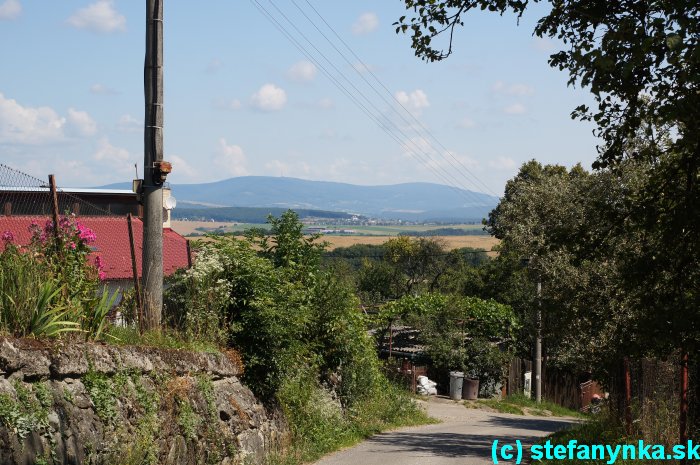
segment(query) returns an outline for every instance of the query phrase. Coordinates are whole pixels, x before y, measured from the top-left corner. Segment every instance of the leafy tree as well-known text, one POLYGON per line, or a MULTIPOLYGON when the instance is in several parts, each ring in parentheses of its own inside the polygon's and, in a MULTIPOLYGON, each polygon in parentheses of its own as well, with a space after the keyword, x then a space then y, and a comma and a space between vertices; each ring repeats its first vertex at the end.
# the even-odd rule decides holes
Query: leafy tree
MULTIPOLYGON (((689 173, 695 176, 700 160, 700 8, 695 0, 603 1, 576 0, 572 1, 550 0, 551 8, 536 24, 534 35, 560 39, 566 48, 551 55, 549 61, 550 66, 569 71, 569 83, 589 87, 599 105, 597 111, 591 111, 584 105, 578 107, 571 116, 594 121, 598 126, 598 134, 605 142, 600 148, 599 168, 622 160, 629 140, 641 130, 648 140, 656 140, 659 123, 672 127, 677 136, 670 148, 679 154, 689 173)), ((410 33, 416 55, 428 61, 442 60, 452 54, 455 29, 464 25, 464 16, 474 9, 488 10, 502 15, 509 12, 520 18, 531 3, 525 0, 403 0, 411 15, 402 17, 395 23, 397 32, 410 33), (448 36, 446 49, 433 45, 433 40, 444 34, 448 36)))
MULTIPOLYGON (((599 240, 608 245, 598 248, 614 255, 600 261, 607 266, 615 259, 614 269, 621 272, 616 281, 617 289, 635 302, 620 303, 620 307, 644 309, 627 322, 635 328, 626 335, 630 348, 641 349, 645 342, 654 341, 653 347, 662 352, 674 346, 693 351, 700 343, 700 322, 697 315, 700 287, 697 271, 700 252, 700 29, 700 6, 693 0, 605 1, 549 1, 551 8, 536 24, 534 35, 559 39, 565 48, 549 56, 549 65, 569 72, 569 84, 579 84, 590 89, 598 105, 597 111, 582 105, 574 110, 572 117, 593 121, 602 140, 594 169, 609 167, 613 170, 602 175, 613 183, 609 198, 597 198, 599 209, 586 212, 606 218, 617 217, 599 230, 576 228, 580 233, 571 243, 595 249, 599 240), (640 164, 626 163, 628 159, 638 160, 640 164), (623 179, 633 183, 625 186, 623 179)), ((531 3, 526 0, 403 0, 412 15, 399 18, 396 31, 410 34, 416 55, 430 61, 441 60, 452 54, 452 35, 471 9, 482 9, 504 14, 512 11, 519 19, 531 3), (445 34, 449 36, 446 50, 433 44, 433 39, 445 34)), ((534 250, 549 245, 537 242, 535 233, 530 244, 534 250)), ((569 261, 573 267, 584 263, 581 258, 569 261)), ((538 218, 537 214, 523 218, 538 218)))
POLYGON ((282 266, 303 269, 313 269, 318 266, 322 254, 327 244, 323 242, 317 242, 320 237, 319 233, 306 237, 302 231, 304 226, 299 220, 298 214, 292 210, 288 210, 279 217, 269 216, 270 231, 265 234, 260 234, 254 231, 250 238, 263 250, 264 255, 272 261, 274 265, 278 267, 282 266))
POLYGON ((484 383, 495 383, 501 381, 505 365, 512 357, 515 339, 520 324, 512 308, 492 300, 485 300, 474 297, 450 296, 427 294, 419 297, 405 297, 389 306, 386 311, 390 313, 400 313, 405 322, 421 330, 421 340, 426 344, 426 350, 439 374, 440 379, 445 378, 450 370, 461 370, 470 377, 479 379, 484 383))
POLYGON ((360 269, 365 261, 375 262, 383 259, 386 252, 384 244, 377 245, 369 244, 354 244, 348 247, 339 247, 325 253, 323 258, 327 261, 342 260, 349 264, 355 270, 360 269))
MULTIPOLYGON (((680 346, 685 350, 697 346, 700 332, 697 310, 700 281, 697 274, 700 245, 700 67, 700 8, 696 1, 684 0, 630 2, 624 1, 593 2, 581 0, 567 2, 552 0, 547 14, 538 21, 533 33, 561 40, 565 48, 550 56, 549 65, 569 72, 569 83, 589 87, 598 105, 593 111, 583 105, 575 109, 571 116, 594 121, 602 141, 594 168, 613 167, 615 173, 605 172, 601 176, 613 182, 609 198, 598 197, 598 208, 575 201, 565 204, 578 211, 563 211, 570 220, 572 214, 600 214, 605 218, 617 215, 616 221, 576 227, 579 235, 570 240, 572 247, 564 247, 556 235, 540 234, 535 229, 526 227, 523 234, 515 234, 515 245, 522 251, 560 257, 549 269, 568 264, 566 276, 572 277, 586 268, 596 247, 608 253, 607 260, 599 255, 599 263, 618 276, 610 281, 619 292, 624 292, 627 302, 617 302, 614 306, 630 310, 630 305, 644 311, 628 311, 628 333, 624 335, 629 350, 640 350, 644 342, 654 341, 653 348, 661 351, 680 346), (636 183, 625 186, 618 181, 629 176, 630 171, 640 173, 636 183), (643 167, 623 162, 630 158, 639 159, 643 167), (573 244, 583 248, 573 251, 573 244)), ((501 13, 513 12, 520 19, 530 2, 519 0, 403 0, 412 17, 401 17, 397 23, 397 32, 410 33, 416 54, 429 61, 444 59, 452 53, 452 39, 456 28, 463 25, 464 15, 476 8, 501 13), (433 45, 433 40, 442 34, 449 35, 446 51, 433 45)), ((496 213, 492 225, 509 222, 505 205, 516 205, 508 199, 496 213)), ((521 217, 538 222, 542 217, 542 211, 534 211, 521 217)), ((576 224, 565 220, 560 225, 576 224)))
POLYGON ((399 236, 389 240, 382 245, 382 254, 381 261, 365 258, 358 272, 358 291, 365 303, 380 303, 388 299, 396 299, 405 295, 414 294, 435 290, 438 286, 440 277, 445 274, 448 254, 444 249, 444 243, 435 238, 413 238, 406 236, 399 236))

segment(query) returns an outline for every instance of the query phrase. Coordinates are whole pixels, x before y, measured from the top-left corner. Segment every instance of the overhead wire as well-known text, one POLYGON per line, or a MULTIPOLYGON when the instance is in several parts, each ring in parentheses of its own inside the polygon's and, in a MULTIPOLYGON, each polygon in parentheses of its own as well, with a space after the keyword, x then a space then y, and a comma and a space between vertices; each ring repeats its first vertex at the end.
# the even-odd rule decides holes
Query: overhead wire
MULTIPOLYGON (((304 45, 299 42, 287 28, 276 19, 274 15, 257 0, 250 0, 252 5, 286 37, 300 52, 316 65, 326 77, 376 124, 400 145, 405 147, 410 155, 423 164, 458 194, 471 202, 475 200, 480 201, 474 192, 467 189, 459 189, 454 186, 455 181, 449 179, 450 173, 443 168, 447 176, 436 170, 427 160, 420 156, 417 144, 399 128, 393 125, 394 129, 403 134, 407 141, 417 148, 412 149, 393 132, 391 128, 387 123, 371 112, 369 108, 362 102, 313 55, 304 45), (472 198, 467 197, 471 194, 472 198)), ((364 98, 377 112, 381 113, 377 108, 330 60, 309 40, 275 4, 270 2, 286 20, 316 51, 325 60, 354 88, 356 92, 364 98)))
MULTIPOLYGON (((441 180, 454 189, 456 185, 462 188, 456 188, 455 191, 469 201, 478 203, 481 201, 477 195, 465 187, 460 182, 454 175, 439 164, 432 157, 429 152, 422 150, 418 143, 414 140, 399 127, 389 119, 387 117, 386 122, 380 124, 390 131, 396 131, 400 133, 405 140, 403 141, 395 139, 402 146, 412 145, 414 150, 408 152, 418 155, 421 152, 425 157, 425 159, 419 156, 419 161, 424 164, 436 174, 438 174, 437 170, 431 167, 430 161, 436 162, 435 167, 439 168, 443 172, 439 175, 441 180)), ((366 103, 365 108, 369 105, 377 114, 382 115, 381 110, 320 50, 289 18, 272 0, 268 0, 272 6, 296 32, 300 36, 333 68, 338 75, 346 81, 349 85, 366 103)), ((308 57, 311 53, 302 45, 308 57)), ((380 120, 379 117, 373 115, 374 120, 380 120)), ((336 78, 333 82, 339 82, 336 78)), ((331 74, 328 71, 326 75, 331 74)))
MULTIPOLYGON (((408 116, 422 129, 423 133, 438 144, 442 150, 446 153, 453 159, 455 163, 449 162, 454 167, 467 179, 471 179, 475 186, 488 192, 497 197, 499 196, 494 192, 478 177, 473 173, 457 158, 442 143, 425 125, 416 115, 405 107, 371 69, 364 62, 347 43, 327 21, 313 5, 309 0, 304 0, 306 3, 334 35, 352 55, 367 73, 371 75, 390 97, 394 103, 401 107, 408 116)), ((375 92, 381 98, 408 124, 410 124, 404 116, 399 112, 395 108, 377 88, 366 79, 363 73, 359 71, 324 33, 320 29, 316 24, 297 3, 296 0, 292 0, 292 3, 336 51, 375 92)), ((439 156, 439 151, 435 151, 439 156)))
MULTIPOLYGON (((344 53, 328 37, 297 3, 295 0, 291 0, 293 4, 316 30, 331 46, 356 73, 384 102, 409 128, 412 124, 401 112, 397 111, 394 105, 368 81, 364 75, 356 69, 344 53)), ((438 161, 426 150, 422 150, 417 142, 412 140, 397 124, 391 123, 406 139, 411 141, 417 149, 421 151, 425 156, 436 164, 451 180, 455 184, 466 191, 470 190, 457 179, 455 175, 440 165, 438 161)), ((340 74, 369 102, 377 112, 381 112, 350 80, 345 74, 332 64, 334 68, 340 74)), ((406 110, 417 121, 419 121, 413 114, 406 110)), ((478 196, 474 195, 474 200, 479 201, 478 196)), ((284 17, 284 12, 278 10, 284 17)), ((424 141, 426 138, 419 134, 424 141)), ((400 103, 392 96, 395 102, 400 103)), ((438 155, 438 151, 432 149, 438 155)), ((294 24, 293 27, 298 30, 294 24)), ((327 57, 323 57, 328 61, 327 57)), ((272 4, 272 0, 269 0, 272 4)), ((317 51, 318 49, 314 46, 317 51)))

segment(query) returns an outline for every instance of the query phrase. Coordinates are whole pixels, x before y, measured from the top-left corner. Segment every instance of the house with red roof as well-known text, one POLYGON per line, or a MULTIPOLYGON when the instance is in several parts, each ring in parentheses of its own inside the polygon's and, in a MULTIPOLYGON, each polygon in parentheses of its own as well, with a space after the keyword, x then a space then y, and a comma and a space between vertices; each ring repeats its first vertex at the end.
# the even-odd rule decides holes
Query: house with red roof
MULTIPOLYGON (((77 218, 80 223, 91 230, 95 235, 95 239, 89 244, 92 251, 90 261, 98 259, 102 266, 103 279, 110 290, 118 288, 125 289, 133 287, 133 270, 131 256, 131 249, 126 212, 138 215, 142 210, 135 194, 129 191, 102 189, 77 189, 60 191, 60 211, 78 213, 77 218), (103 202, 96 206, 96 200, 103 202), (85 214, 79 214, 81 207, 85 214)), ((32 235, 30 231, 32 224, 42 225, 51 220, 49 196, 48 190, 40 188, 25 191, 15 188, 0 188, 0 198, 2 202, 2 209, 0 213, 0 234, 10 233, 16 245, 25 246, 31 242, 32 235)), ((165 277, 171 275, 180 268, 188 268, 191 263, 188 243, 186 239, 169 227, 169 215, 166 215, 163 231, 163 269, 165 277)), ((132 220, 137 274, 141 278, 142 262, 143 224, 139 216, 133 216, 132 220)))

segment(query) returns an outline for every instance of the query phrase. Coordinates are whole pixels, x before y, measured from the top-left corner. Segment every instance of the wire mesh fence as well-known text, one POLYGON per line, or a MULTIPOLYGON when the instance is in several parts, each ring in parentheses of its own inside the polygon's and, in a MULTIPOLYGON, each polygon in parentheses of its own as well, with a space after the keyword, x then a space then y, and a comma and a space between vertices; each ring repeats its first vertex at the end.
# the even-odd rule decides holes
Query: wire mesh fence
MULTIPOLYGON (((14 169, 4 164, 0 164, 0 202, 4 216, 51 216, 53 212, 53 197, 48 178, 43 180, 14 169)), ((139 206, 135 204, 126 206, 113 196, 101 194, 99 189, 66 189, 56 186, 56 197, 59 214, 90 217, 94 216, 105 217, 123 217, 129 213, 139 215, 139 206)), ((136 198, 134 194, 129 196, 136 198)))
MULTIPOLYGON (((663 359, 644 358, 627 360, 627 368, 624 362, 620 363, 618 368, 612 372, 610 383, 610 407, 612 412, 629 430, 629 434, 644 437, 646 441, 664 445, 668 447, 679 444, 682 428, 681 410, 682 372, 681 353, 677 352, 663 359), (627 384, 629 382, 629 398, 627 384)), ((691 357, 689 365, 687 409, 687 415, 685 433, 688 438, 698 439, 700 431, 700 411, 698 407, 698 381, 700 381, 700 364, 691 357)))
MULTIPOLYGON (((141 275, 143 225, 141 221, 142 209, 135 193, 127 190, 76 188, 64 188, 51 184, 51 175, 43 180, 0 163, 0 231, 3 241, 11 241, 15 246, 26 247, 36 240, 47 240, 49 235, 61 228, 76 228, 86 238, 91 251, 90 259, 94 261, 109 292, 130 290, 141 275), (132 218, 130 234, 129 214, 132 218)), ((174 273, 177 269, 187 267, 190 262, 187 240, 167 227, 163 232, 163 262, 165 275, 174 273)), ((71 243, 64 243, 60 247, 70 247, 71 243)))

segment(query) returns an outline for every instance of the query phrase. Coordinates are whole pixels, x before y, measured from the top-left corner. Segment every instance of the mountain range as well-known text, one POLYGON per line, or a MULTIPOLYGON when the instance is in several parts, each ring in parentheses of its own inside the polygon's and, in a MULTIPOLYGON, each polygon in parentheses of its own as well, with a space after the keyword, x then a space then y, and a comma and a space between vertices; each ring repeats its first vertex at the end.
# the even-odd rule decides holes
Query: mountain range
MULTIPOLYGON (((345 212, 377 218, 414 221, 466 222, 482 220, 497 205, 498 198, 485 194, 439 184, 419 182, 390 185, 367 186, 325 181, 314 181, 285 177, 243 176, 209 183, 191 184, 171 184, 172 192, 178 202, 178 209, 210 207, 271 207, 297 209, 309 209, 345 212)), ((131 189, 130 183, 120 183, 102 187, 109 188, 131 189)))

